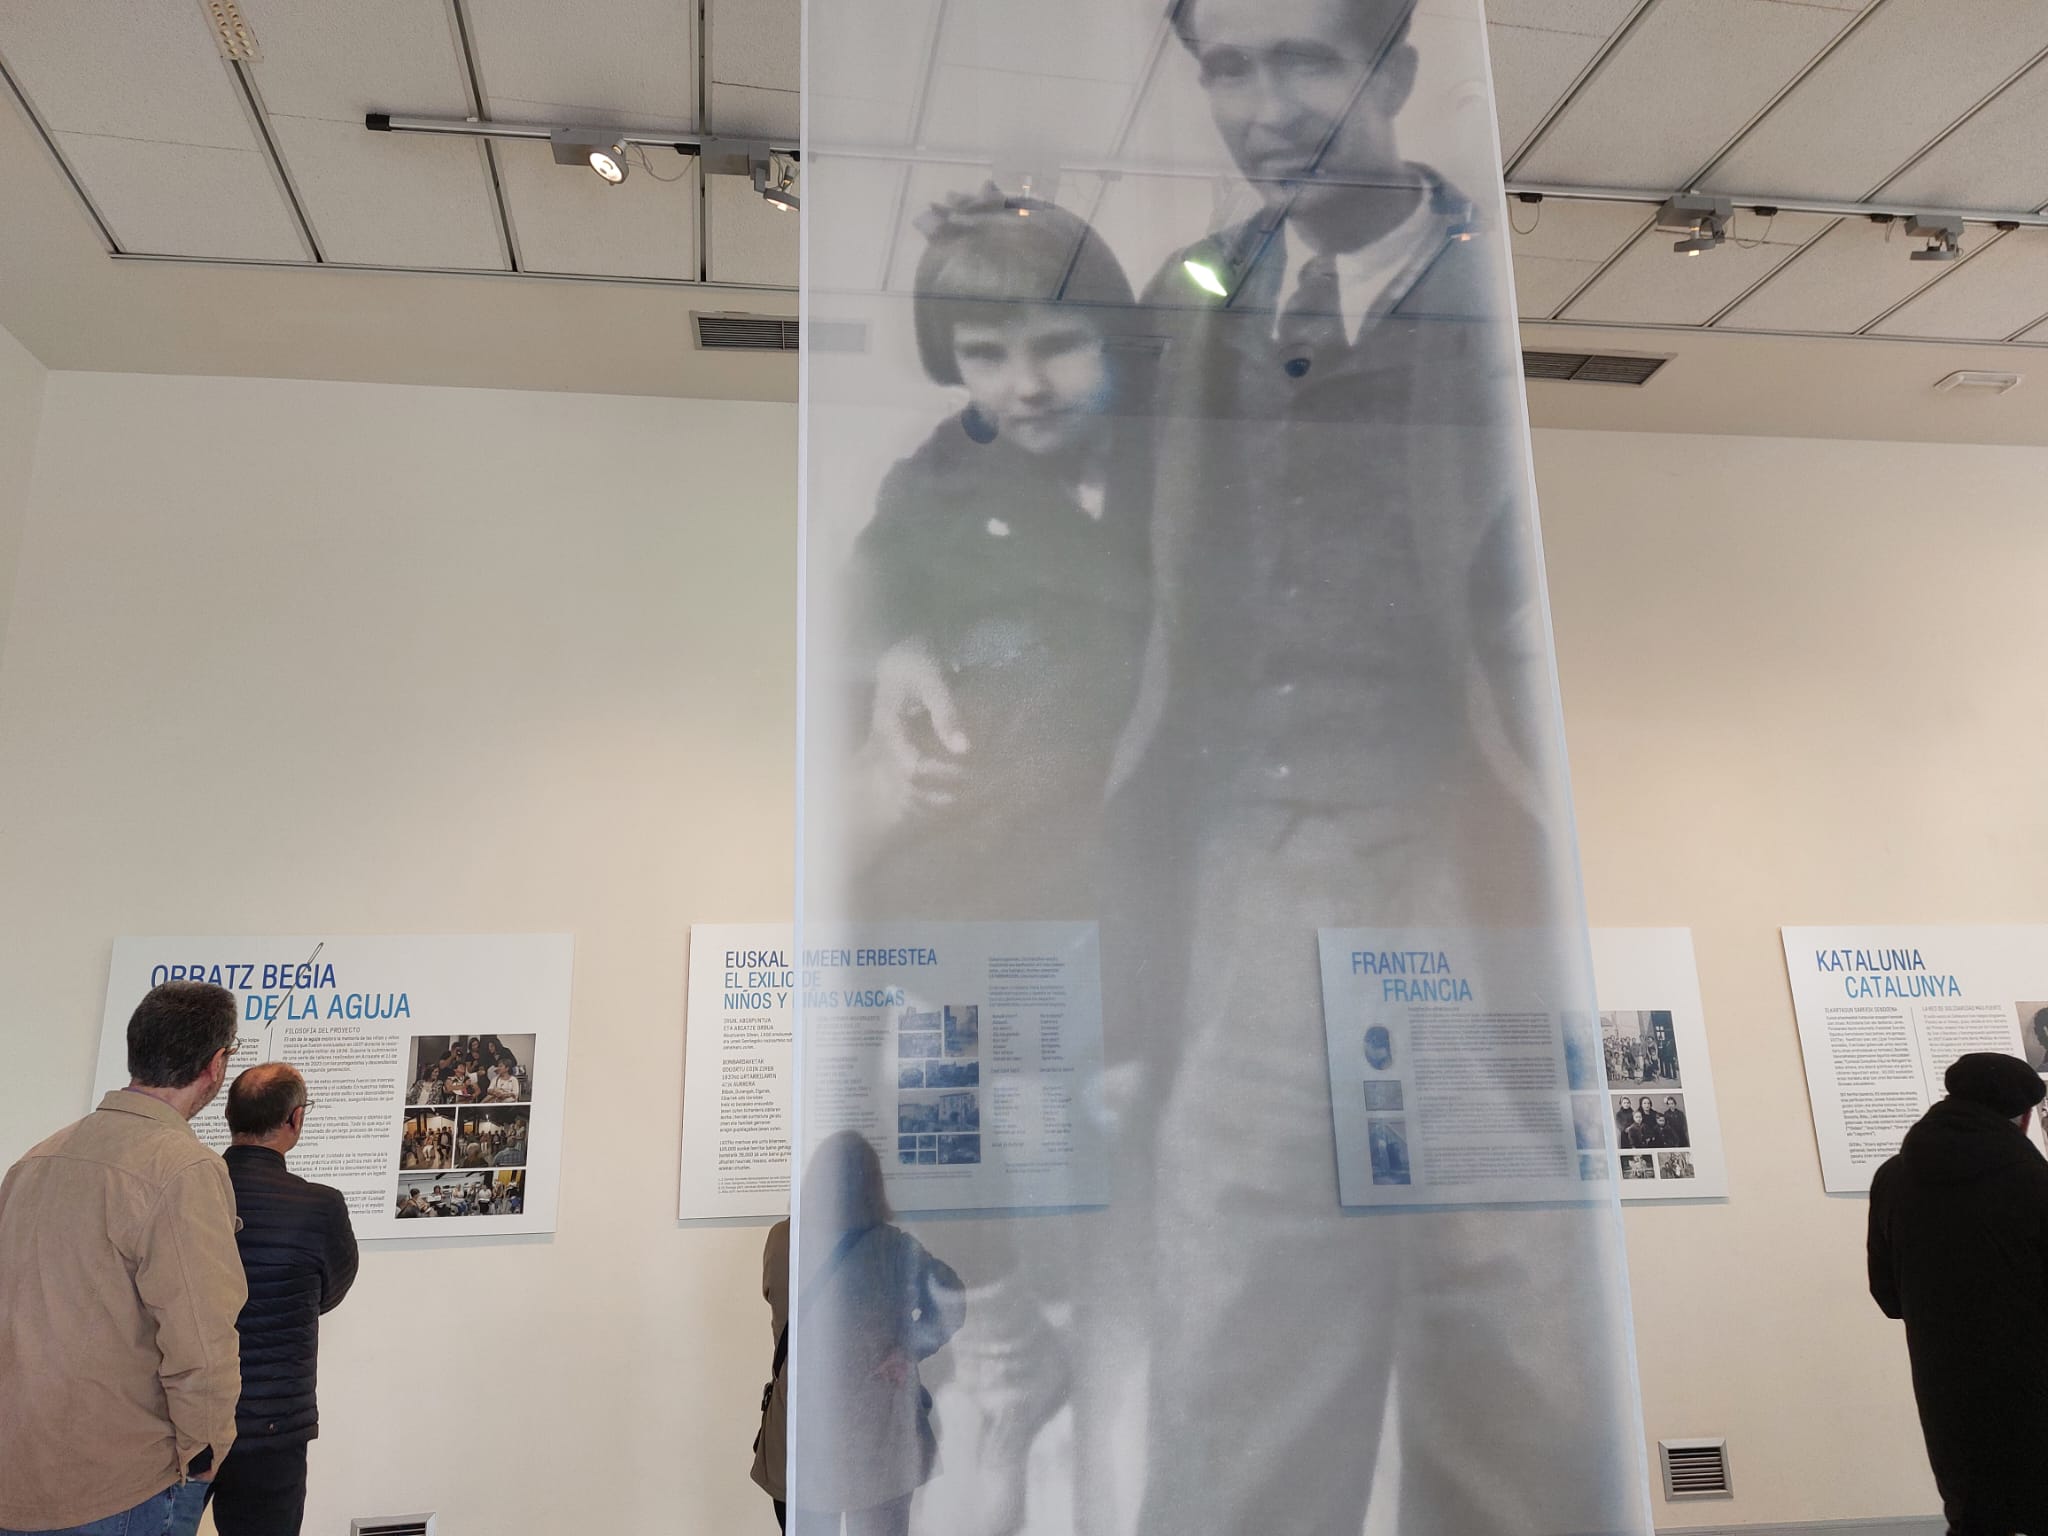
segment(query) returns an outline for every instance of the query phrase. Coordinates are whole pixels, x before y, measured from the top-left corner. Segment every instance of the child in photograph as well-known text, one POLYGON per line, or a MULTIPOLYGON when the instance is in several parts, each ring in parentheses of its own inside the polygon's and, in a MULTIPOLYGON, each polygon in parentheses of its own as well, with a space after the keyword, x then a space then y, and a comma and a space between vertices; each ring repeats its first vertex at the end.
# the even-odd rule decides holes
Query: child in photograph
POLYGON ((861 916, 1074 916, 1093 907, 1090 855, 1117 742, 1133 708, 1149 621, 1149 436, 1116 418, 1147 407, 1151 386, 1110 345, 1112 330, 1135 314, 1131 289, 1116 259, 1087 223, 1050 203, 1006 198, 994 188, 935 207, 921 222, 929 242, 916 276, 916 341, 928 376, 965 392, 967 405, 889 474, 853 557, 851 639, 869 732, 854 761, 855 818, 871 854, 854 905, 861 916))

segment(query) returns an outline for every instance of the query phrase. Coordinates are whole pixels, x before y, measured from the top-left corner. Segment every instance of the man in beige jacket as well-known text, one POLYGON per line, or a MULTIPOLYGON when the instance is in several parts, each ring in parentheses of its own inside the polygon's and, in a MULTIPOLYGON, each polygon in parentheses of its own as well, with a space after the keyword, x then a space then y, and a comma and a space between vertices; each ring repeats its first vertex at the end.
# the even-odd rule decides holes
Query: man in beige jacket
POLYGON ((187 1536, 197 1528, 207 1483, 233 1442, 240 1375, 236 1321, 247 1292, 235 1238, 235 1201, 225 1163, 199 1141, 187 1123, 221 1091, 236 1038, 238 1006, 231 991, 201 983, 171 982, 148 993, 127 1026, 129 1087, 107 1094, 93 1113, 29 1151, 0 1186, 0 1536, 25 1532, 187 1536))

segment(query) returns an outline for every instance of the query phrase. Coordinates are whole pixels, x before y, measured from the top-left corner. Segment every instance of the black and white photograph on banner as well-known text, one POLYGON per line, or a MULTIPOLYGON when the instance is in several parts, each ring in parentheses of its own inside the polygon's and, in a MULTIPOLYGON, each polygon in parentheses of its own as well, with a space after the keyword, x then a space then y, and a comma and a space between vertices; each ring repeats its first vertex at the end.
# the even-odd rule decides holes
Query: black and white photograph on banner
POLYGON ((977 1164, 981 1161, 981 1137, 977 1134, 947 1134, 938 1136, 938 1161, 940 1165, 954 1165, 977 1164))
POLYGON ((407 1112, 402 1125, 399 1164, 401 1171, 453 1169, 454 1165, 457 1112, 453 1109, 413 1109, 407 1112))
POLYGON ((400 1219, 516 1216, 523 1212, 526 1174, 523 1170, 482 1171, 470 1173, 456 1172, 423 1176, 417 1173, 401 1174, 396 1183, 394 1215, 400 1219))
POLYGON ((1690 1128, 1685 1112, 1683 1094, 1625 1094, 1614 1096, 1614 1119, 1619 1145, 1622 1150, 1650 1150, 1691 1145, 1690 1128))
POLYGON ((1596 1094, 1575 1094, 1571 1098, 1575 1144, 1580 1151, 1602 1151, 1615 1140, 1608 1121, 1608 1106, 1604 1097, 1596 1094))
POLYGON ((1411 1173, 1405 1118, 1375 1118, 1368 1120, 1368 1137, 1373 1181, 1377 1184, 1404 1185, 1410 1183, 1411 1173))
POLYGON ((536 1037, 532 1034, 506 1035, 487 1034, 467 1036, 415 1036, 410 1041, 409 1059, 412 1074, 405 1101, 410 1105, 530 1103, 532 1098, 531 1076, 536 1037))
POLYGON ((1608 1087, 1612 1089, 1680 1087, 1680 1069, 1673 1015, 1670 1010, 1604 1011, 1600 1014, 1608 1087))
POLYGON ((1395 1063, 1395 1055, 1392 1032, 1385 1024, 1374 1024, 1367 1028, 1363 1037, 1363 1054, 1367 1066, 1374 1071, 1383 1073, 1393 1070, 1395 1063))
POLYGON ((2015 1004, 2023 1050, 2027 1060, 2037 1073, 2048 1076, 2048 1001, 2023 1001, 2015 1004))
POLYGON ((1573 1091, 1595 1091, 1607 1086, 1603 1061, 1601 1031, 1592 1014, 1574 1011, 1564 1013, 1561 1018, 1568 1086, 1573 1091))
POLYGON ((898 1062, 898 1088, 903 1089, 932 1088, 937 1089, 970 1088, 980 1086, 979 1060, 929 1060, 921 1062, 898 1062))
POLYGON ((1368 1110, 1385 1111, 1401 1111, 1404 1107, 1403 1083, 1398 1079, 1374 1079, 1363 1082, 1364 1103, 1368 1110))
POLYGON ((457 1110, 456 1168, 463 1169, 524 1167, 527 1163, 529 1107, 518 1106, 457 1110))
POLYGON ((940 1138, 936 1133, 902 1134, 898 1136, 898 1164, 904 1166, 921 1164, 934 1166, 939 1162, 938 1145, 940 1138))
POLYGON ((1656 1159, 1653 1153, 1623 1153, 1620 1158, 1621 1176, 1624 1180, 1654 1180, 1656 1176, 1656 1159))
POLYGON ((945 1090, 898 1094, 898 1135, 972 1131, 980 1131, 979 1093, 972 1090, 945 1090))
POLYGON ((949 1058, 973 1057, 978 1055, 979 1030, 979 1005, 947 1005, 943 1011, 944 1055, 949 1058))
POLYGON ((1688 1179, 1694 1178, 1695 1170, 1691 1154, 1688 1150, 1670 1150, 1657 1154, 1659 1180, 1688 1179))

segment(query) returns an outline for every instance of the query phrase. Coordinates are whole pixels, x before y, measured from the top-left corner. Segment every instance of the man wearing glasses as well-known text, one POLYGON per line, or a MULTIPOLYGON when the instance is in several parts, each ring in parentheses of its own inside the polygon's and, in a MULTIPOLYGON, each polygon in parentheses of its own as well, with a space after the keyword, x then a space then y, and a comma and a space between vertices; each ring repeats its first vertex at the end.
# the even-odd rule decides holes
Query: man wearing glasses
POLYGON ((212 1494, 213 1521, 221 1536, 298 1536, 303 1516, 308 1474, 307 1447, 318 1431, 315 1379, 320 1317, 342 1301, 357 1274, 358 1250, 345 1200, 339 1191, 289 1173, 285 1159, 298 1143, 311 1105, 302 1075, 290 1065, 272 1061, 245 1070, 230 1088, 226 1114, 233 1141, 225 1155, 243 1224, 237 1238, 249 1294, 239 1320, 243 1366, 236 1449, 222 1467, 212 1494))
POLYGON ((236 1199, 227 1168, 187 1124, 220 1093, 236 1043, 238 1006, 231 991, 202 983, 173 982, 149 992, 126 1029, 130 1085, 106 1095, 91 1114, 30 1150, 0 1181, 0 1535, 114 1529, 190 1536, 198 1524, 210 1479, 235 1441, 240 1375, 235 1321, 247 1295, 236 1243, 236 1199))

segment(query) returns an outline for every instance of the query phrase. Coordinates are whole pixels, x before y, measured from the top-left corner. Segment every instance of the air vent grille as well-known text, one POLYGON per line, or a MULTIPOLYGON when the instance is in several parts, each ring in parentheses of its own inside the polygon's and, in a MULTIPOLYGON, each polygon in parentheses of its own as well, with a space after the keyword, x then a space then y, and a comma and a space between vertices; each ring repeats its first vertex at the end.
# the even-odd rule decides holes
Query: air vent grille
POLYGON ((351 1520, 350 1536, 434 1536, 436 1518, 433 1513, 421 1515, 362 1517, 351 1520))
POLYGON ((1641 387, 1670 360, 1667 356, 1611 354, 1587 354, 1524 350, 1522 354, 1525 375, 1528 379, 1617 385, 1641 387))
POLYGON ((1658 1441, 1666 1499, 1675 1500, 1733 1496, 1725 1437, 1658 1441))
POLYGON ((799 349, 799 321, 781 317, 725 313, 715 314, 697 313, 693 315, 698 347, 704 350, 775 352, 794 352, 799 349))

